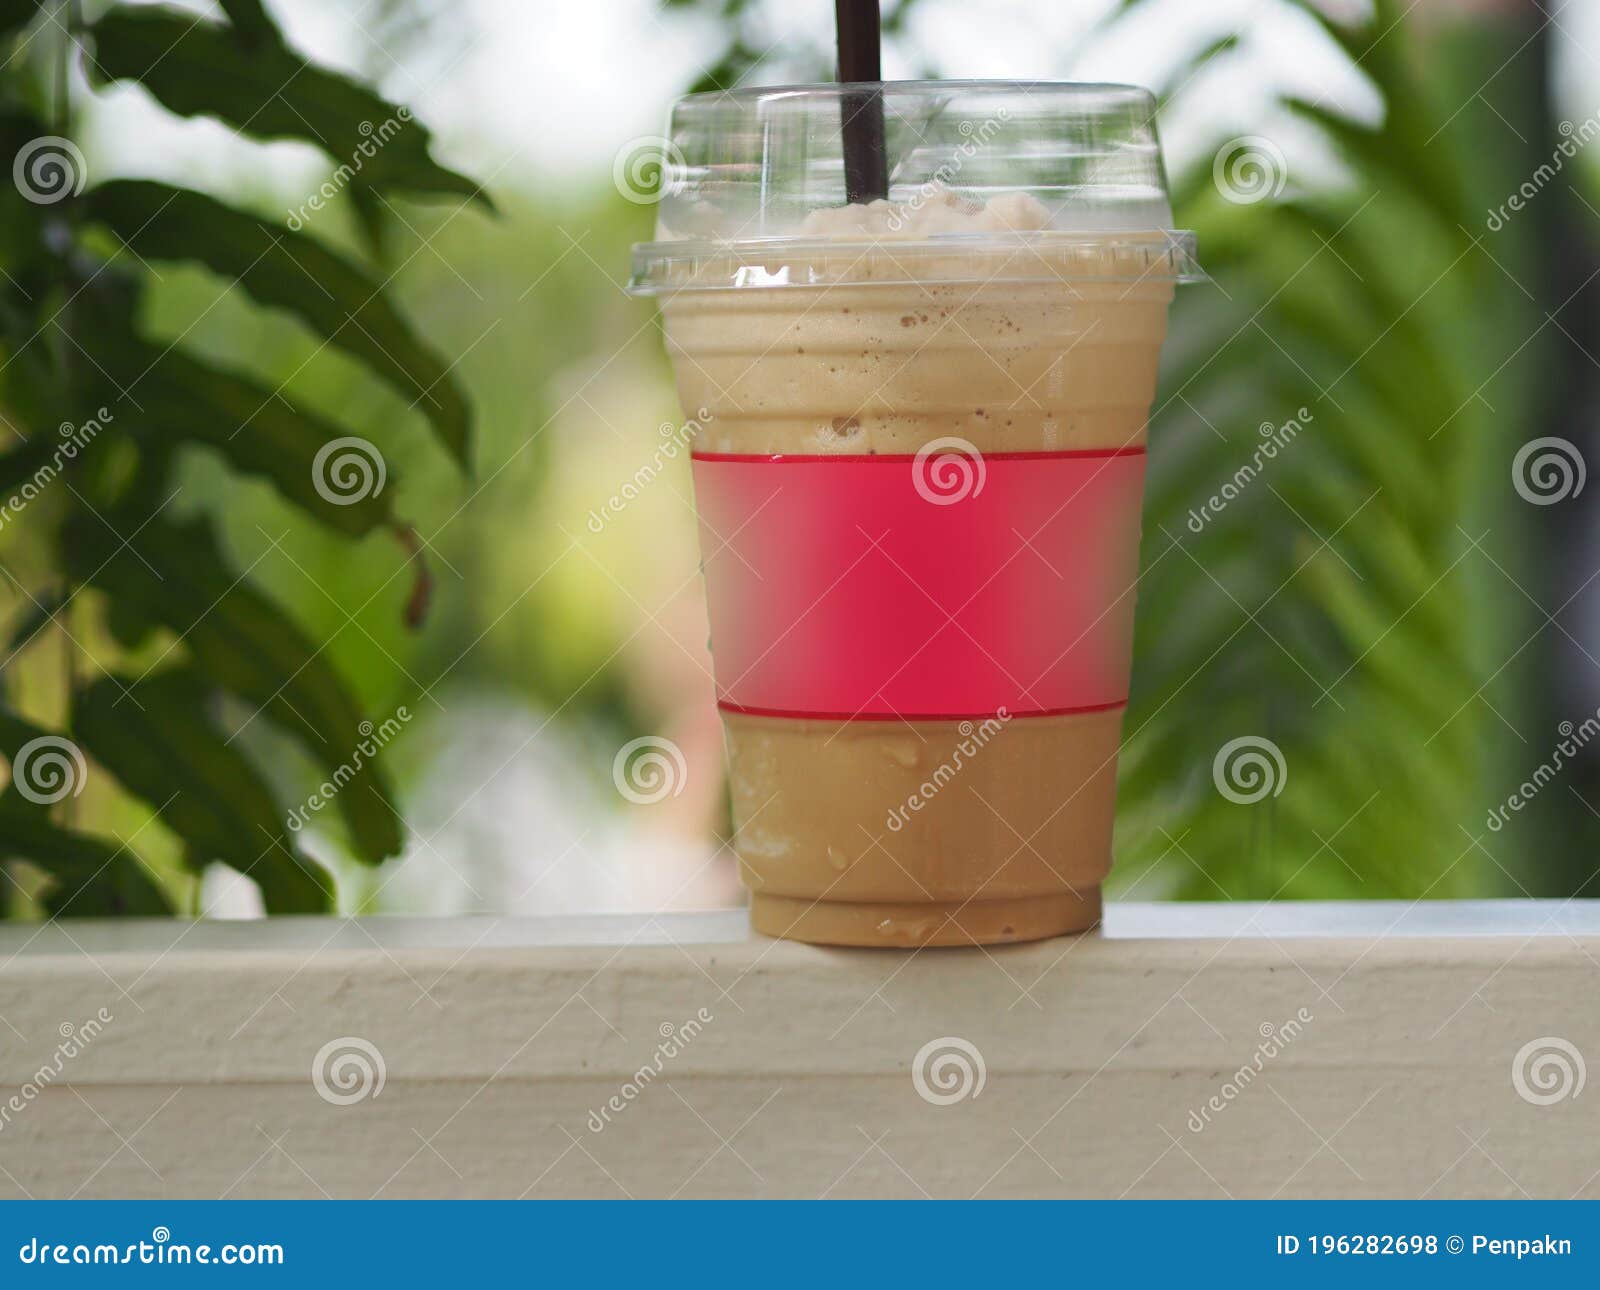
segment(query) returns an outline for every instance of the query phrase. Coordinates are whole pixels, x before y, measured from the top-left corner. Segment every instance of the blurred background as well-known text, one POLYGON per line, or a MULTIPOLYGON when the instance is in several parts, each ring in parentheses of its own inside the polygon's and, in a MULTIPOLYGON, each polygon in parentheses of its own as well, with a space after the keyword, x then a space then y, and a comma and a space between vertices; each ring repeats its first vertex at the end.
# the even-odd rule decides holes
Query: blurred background
MULTIPOLYGON (((1600 655, 1596 487, 1584 488, 1600 385, 1600 7, 1573 2, 1288 0, 886 0, 885 75, 1137 82, 1158 92, 1179 226, 1194 228, 1211 282, 1181 289, 1154 418, 1136 668, 1122 772, 1113 894, 1137 898, 1350 898, 1589 894, 1600 855, 1600 655), (1247 804, 1217 789, 1218 750, 1240 737, 1269 740, 1283 760, 1278 792, 1247 804), (1291 420, 1302 428, 1257 472, 1257 446, 1291 420)), ((403 854, 374 869, 354 864, 331 811, 308 823, 301 841, 337 872, 343 911, 556 913, 737 904, 687 463, 681 455, 639 488, 630 482, 680 420, 653 306, 624 295, 630 244, 652 234, 649 155, 670 99, 689 90, 831 78, 831 5, 789 0, 534 0, 269 0, 291 44, 319 62, 361 74, 435 130, 434 157, 486 186, 500 215, 455 200, 400 203, 386 270, 415 327, 450 357, 478 417, 474 470, 465 478, 392 393, 200 268, 162 266, 148 309, 150 330, 248 363, 309 407, 333 408, 384 451, 401 513, 425 541, 434 593, 426 627, 406 630, 404 553, 386 532, 352 547, 299 518, 276 494, 197 453, 182 504, 220 518, 234 561, 321 639, 370 714, 410 713, 386 753, 407 824, 403 854), (683 750, 681 791, 642 805, 619 794, 612 770, 619 748, 650 733, 683 750), (627 484, 633 495, 598 527, 589 518, 627 484)), ((177 119, 132 84, 91 88, 79 78, 76 127, 93 181, 136 175, 181 182, 286 222, 329 175, 328 159, 300 143, 246 143, 215 121, 177 119)), ((94 778, 75 809, 111 837, 138 835, 148 864, 175 875, 180 848, 143 804, 94 778)), ((62 662, 47 648, 7 664, 11 703, 47 714, 62 662)), ((28 527, 0 530, 0 613, 15 623, 27 612, 28 527)), ((249 734, 284 803, 302 800, 319 776, 260 729, 249 734)), ((214 868, 183 906, 239 916, 261 908, 250 882, 214 868)), ((322 238, 356 248, 360 214, 342 197, 304 217, 322 238)))

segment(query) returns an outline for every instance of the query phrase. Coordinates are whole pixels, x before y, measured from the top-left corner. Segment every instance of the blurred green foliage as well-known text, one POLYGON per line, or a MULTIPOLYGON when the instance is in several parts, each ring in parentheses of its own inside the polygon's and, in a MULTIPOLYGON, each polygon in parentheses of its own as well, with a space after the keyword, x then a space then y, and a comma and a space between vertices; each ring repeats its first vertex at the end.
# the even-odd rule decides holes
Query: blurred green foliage
POLYGON ((276 373, 253 377, 231 357, 209 357, 182 343, 203 315, 174 337, 150 331, 146 295, 162 263, 194 263, 253 303, 293 318, 319 349, 340 350, 418 413, 458 463, 469 459, 470 412, 449 363, 417 335, 371 267, 305 233, 193 191, 147 180, 114 179, 85 189, 87 164, 71 137, 73 60, 98 84, 134 81, 173 114, 212 117, 255 139, 298 139, 323 150, 339 168, 334 179, 378 202, 396 193, 441 194, 489 205, 474 183, 431 160, 428 134, 407 112, 349 78, 309 64, 287 46, 257 0, 227 0, 225 24, 159 6, 107 9, 85 24, 76 5, 11 4, 0 15, 0 38, 13 47, 0 88, 0 145, 16 162, 3 199, 6 234, 0 320, 8 442, 0 453, 7 525, 19 535, 24 568, 6 574, 23 608, 2 664, 8 684, 29 647, 58 638, 65 643, 52 724, 0 708, 0 744, 10 780, 0 795, 0 855, 28 862, 43 881, 10 878, 9 907, 39 901, 50 914, 167 912, 180 885, 150 867, 130 839, 99 832, 74 809, 94 764, 159 820, 187 874, 220 862, 254 878, 271 912, 317 912, 332 907, 333 877, 304 852, 241 732, 261 715, 335 783, 353 857, 374 865, 401 849, 401 822, 362 708, 317 636, 252 584, 219 538, 215 514, 172 508, 191 455, 204 452, 235 473, 261 478, 296 513, 349 540, 386 532, 411 545, 411 532, 394 517, 382 452, 335 415, 296 404, 276 373))
MULTIPOLYGON (((1485 837, 1482 818, 1545 754, 1565 705, 1546 642, 1519 649, 1541 622, 1551 573, 1509 476, 1515 448, 1536 434, 1550 337, 1539 333, 1546 215, 1530 215, 1487 237, 1482 217, 1547 156, 1549 73, 1525 39, 1526 15, 1506 11, 1429 25, 1385 0, 1362 22, 1334 23, 1312 4, 1300 6, 1378 93, 1383 119, 1371 129, 1311 104, 1290 105, 1334 162, 1264 201, 1227 201, 1208 152, 1173 179, 1179 224, 1196 229, 1211 282, 1180 292, 1154 421, 1135 679, 1121 785, 1117 881, 1125 894, 1215 898, 1571 894, 1593 869, 1553 864, 1548 840, 1593 834, 1581 801, 1551 790, 1517 836, 1485 837), (1242 806, 1216 791, 1216 754, 1239 737, 1269 739, 1283 758, 1281 792, 1242 806), (1190 519, 1291 419, 1302 431, 1195 532, 1190 519)), ((628 244, 649 236, 652 210, 622 201, 598 173, 590 190, 503 196, 497 222, 453 201, 426 206, 344 193, 306 232, 370 269, 473 404, 473 477, 464 484, 452 468, 450 416, 419 417, 398 379, 253 300, 239 263, 187 252, 142 280, 141 337, 243 381, 277 389, 318 434, 333 424, 380 445, 390 475, 381 510, 308 522, 282 463, 244 460, 194 426, 172 460, 171 527, 209 523, 223 560, 311 642, 347 691, 352 712, 437 714, 439 695, 477 690, 549 715, 603 780, 618 741, 656 726, 669 702, 637 642, 650 610, 634 601, 662 550, 692 539, 683 505, 648 510, 566 559, 592 498, 633 473, 641 440, 617 433, 677 416, 659 334, 647 310, 620 292, 628 244), (433 605, 426 631, 407 630, 417 569, 395 532, 422 541, 433 605)), ((91 731, 109 696, 81 655, 138 678, 154 663, 172 712, 193 710, 188 653, 160 659, 172 633, 130 650, 139 622, 118 626, 88 564, 74 608, 50 620, 59 566, 26 532, 69 519, 70 496, 43 496, 0 535, 13 629, 44 633, 4 669, 19 741, 52 724, 91 731), (44 647, 66 623, 82 651, 44 647)), ((198 862, 228 859, 212 820, 156 818, 148 786, 96 777, 74 807, 73 829, 136 840, 164 904, 175 901, 198 862)), ((208 707, 281 810, 321 778, 314 760, 236 694, 208 707)), ((727 48, 708 61, 701 88, 770 78, 760 4, 677 0, 721 22, 727 48)), ((1183 114, 1199 69, 1228 69, 1236 37, 1196 51, 1163 88, 1169 115, 1183 114)), ((228 204, 278 227, 301 197, 241 184, 228 204)), ((401 796, 429 771, 427 742, 407 738, 392 751, 401 796)), ((785 76, 826 77, 829 51, 788 48, 785 76)), ((51 82, 34 59, 17 59, 18 94, 38 103, 51 82)), ((327 848, 352 864, 364 856, 359 836, 319 821, 327 848)), ((886 39, 906 42, 915 0, 886 5, 886 39)), ((7 850, 52 862, 38 838, 7 831, 7 850)), ((115 742, 104 730, 89 755, 117 775, 115 742)), ((14 398, 16 366, 5 375, 6 415, 31 427, 14 398)), ((353 905, 377 890, 346 868, 353 905)), ((112 891, 92 912, 142 904, 112 891)), ((253 4, 226 5, 233 21, 252 21, 253 4)), ((115 842, 69 861, 93 866, 115 842)), ((240 808, 267 820, 253 791, 240 808)), ((8 257, 17 226, 0 219, 8 257)), ((448 192, 459 175, 427 171, 448 192)))

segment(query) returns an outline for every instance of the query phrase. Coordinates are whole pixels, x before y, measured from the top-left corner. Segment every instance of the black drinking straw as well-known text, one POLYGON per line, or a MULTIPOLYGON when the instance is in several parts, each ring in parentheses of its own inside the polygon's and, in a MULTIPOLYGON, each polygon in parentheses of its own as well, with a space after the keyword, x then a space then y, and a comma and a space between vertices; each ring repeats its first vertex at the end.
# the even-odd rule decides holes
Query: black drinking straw
POLYGON ((847 201, 861 204, 888 196, 884 109, 881 85, 880 18, 878 0, 835 0, 838 47, 837 81, 844 83, 865 84, 867 88, 849 90, 841 95, 841 121, 847 201))

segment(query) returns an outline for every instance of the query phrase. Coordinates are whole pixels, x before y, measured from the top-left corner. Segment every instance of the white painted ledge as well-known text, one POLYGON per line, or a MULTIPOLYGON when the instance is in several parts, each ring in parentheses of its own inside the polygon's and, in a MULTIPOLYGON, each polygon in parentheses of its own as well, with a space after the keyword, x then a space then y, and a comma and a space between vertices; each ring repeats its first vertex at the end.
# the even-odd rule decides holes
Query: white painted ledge
POLYGON ((750 937, 737 912, 547 920, 477 918, 98 923, 0 929, 0 1196, 1106 1196, 1600 1196, 1600 1089, 1535 1106, 1514 1085, 1514 1058, 1533 1039, 1561 1039, 1582 1059, 1600 1060, 1600 902, 1111 906, 1104 934, 994 950, 829 950, 750 937), (353 1036, 375 1047, 385 1070, 382 1091, 345 1106, 323 1100, 310 1077, 323 1046, 353 1036), (947 1036, 972 1044, 985 1066, 982 1092, 942 1106, 922 1098, 911 1073, 923 1046, 947 1036), (680 1049, 652 1070, 670 1025, 680 1049), (63 1025, 76 1027, 78 1053, 61 1057, 63 1025))

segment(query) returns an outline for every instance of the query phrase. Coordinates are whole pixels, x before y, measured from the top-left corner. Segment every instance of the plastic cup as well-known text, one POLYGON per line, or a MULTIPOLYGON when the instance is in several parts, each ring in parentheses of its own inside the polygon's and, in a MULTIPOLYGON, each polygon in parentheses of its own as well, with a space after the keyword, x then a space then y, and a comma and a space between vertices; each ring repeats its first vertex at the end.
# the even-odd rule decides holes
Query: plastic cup
POLYGON ((737 852, 757 931, 829 944, 911 946, 1021 941, 1081 930, 1096 924, 1111 858, 1117 757, 1130 665, 1147 421, 1174 283, 1196 277, 1191 235, 1173 230, 1151 98, 1144 90, 1109 85, 934 82, 883 85, 891 186, 885 201, 846 205, 840 123, 854 86, 817 86, 686 97, 672 112, 656 241, 635 248, 633 291, 659 296, 681 403, 698 421, 693 467, 718 696, 726 731, 737 852))

